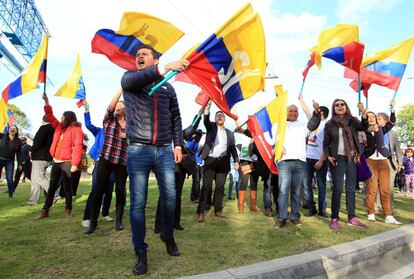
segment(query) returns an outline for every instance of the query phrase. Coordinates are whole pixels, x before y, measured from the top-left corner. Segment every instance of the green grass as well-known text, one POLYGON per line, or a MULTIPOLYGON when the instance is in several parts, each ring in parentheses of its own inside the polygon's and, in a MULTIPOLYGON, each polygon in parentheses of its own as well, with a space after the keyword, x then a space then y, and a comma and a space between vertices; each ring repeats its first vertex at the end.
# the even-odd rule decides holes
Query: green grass
MULTIPOLYGON (((346 226, 342 221, 342 229, 336 233, 331 232, 328 226, 330 220, 316 217, 302 217, 303 226, 299 229, 290 224, 280 230, 274 229, 274 218, 269 218, 259 213, 247 212, 241 215, 237 213, 237 201, 226 202, 224 209, 225 219, 214 218, 211 212, 207 214, 207 222, 199 224, 196 220, 196 204, 190 203, 189 196, 192 181, 187 179, 183 193, 182 225, 186 229, 181 232, 176 232, 175 237, 181 253, 181 257, 171 257, 166 253, 165 246, 153 232, 156 203, 158 192, 155 182, 150 183, 147 210, 147 237, 146 241, 149 245, 148 257, 149 265, 148 278, 170 278, 220 270, 296 254, 366 237, 395 228, 395 226, 384 224, 382 214, 377 217, 378 221, 370 224, 368 231, 346 226)), ((27 182, 20 184, 14 199, 9 200, 7 194, 0 192, 0 278, 133 278, 132 271, 134 256, 131 241, 130 225, 127 210, 124 222, 126 229, 120 232, 114 230, 114 223, 100 221, 97 232, 89 236, 84 235, 80 224, 86 199, 90 189, 90 181, 82 181, 79 187, 78 196, 74 202, 74 215, 71 221, 64 219, 64 202, 60 202, 51 209, 50 217, 42 220, 33 220, 43 206, 22 206, 30 194, 30 186, 27 182)), ((414 200, 397 197, 396 204, 398 211, 396 218, 405 224, 414 222, 412 211, 414 200)), ((357 194, 357 214, 365 221, 365 214, 362 203, 362 196, 357 194)), ((341 213, 341 220, 346 220, 344 204, 341 213)), ((4 181, 1 188, 5 190, 4 181)))

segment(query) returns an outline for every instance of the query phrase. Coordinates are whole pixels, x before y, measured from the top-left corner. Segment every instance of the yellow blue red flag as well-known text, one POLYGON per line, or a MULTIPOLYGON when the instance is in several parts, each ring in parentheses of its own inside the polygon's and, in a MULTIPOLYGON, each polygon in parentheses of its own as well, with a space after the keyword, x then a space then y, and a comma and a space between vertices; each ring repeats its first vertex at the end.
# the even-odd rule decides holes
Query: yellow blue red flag
POLYGON ((117 65, 127 70, 136 70, 135 59, 138 47, 144 44, 152 46, 157 52, 159 57, 175 44, 184 34, 184 33, 172 24, 159 18, 146 14, 138 12, 128 12, 123 14, 120 25, 119 30, 115 31, 108 29, 101 29, 97 31, 91 43, 93 53, 103 54, 111 61, 117 65))
POLYGON ((277 173, 277 168, 275 162, 279 161, 282 155, 286 130, 287 112, 288 92, 283 90, 282 84, 274 87, 277 95, 277 98, 272 101, 267 105, 252 116, 249 116, 247 123, 249 130, 253 137, 255 143, 263 159, 268 167, 273 173, 277 173))
POLYGON ((56 93, 55 96, 59 96, 72 99, 78 99, 82 100, 86 98, 86 93, 83 78, 81 67, 79 53, 77 56, 77 60, 74 68, 71 74, 68 79, 59 89, 56 93))
POLYGON ((9 100, 28 93, 33 90, 37 88, 37 84, 40 83, 45 82, 46 74, 47 58, 48 40, 48 36, 46 35, 43 41, 33 59, 31 63, 27 66, 22 75, 18 77, 15 81, 10 84, 3 90, 2 95, 3 99, 7 104, 9 100))
POLYGON ((184 72, 188 77, 196 85, 206 92, 221 110, 232 118, 237 119, 236 115, 231 113, 231 109, 235 104, 252 96, 259 91, 264 90, 264 82, 266 63, 265 42, 265 38, 260 16, 254 12, 250 4, 247 4, 218 30, 206 40, 192 51, 186 58, 190 63, 190 67, 184 72))
POLYGON ((7 126, 9 122, 8 110, 8 106, 6 102, 5 102, 3 98, 1 98, 0 101, 0 131, 4 131, 7 126))

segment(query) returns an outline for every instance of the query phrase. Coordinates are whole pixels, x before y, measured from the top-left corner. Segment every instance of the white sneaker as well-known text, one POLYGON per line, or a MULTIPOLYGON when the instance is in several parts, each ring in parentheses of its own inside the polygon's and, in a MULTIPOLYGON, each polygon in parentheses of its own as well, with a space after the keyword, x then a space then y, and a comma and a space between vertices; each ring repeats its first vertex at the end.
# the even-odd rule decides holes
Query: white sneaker
POLYGON ((392 215, 389 215, 385 217, 385 223, 388 224, 392 224, 399 225, 403 223, 397 221, 392 215))
POLYGON ((82 227, 87 228, 89 228, 90 224, 90 220, 83 220, 81 223, 82 227))
POLYGON ((103 220, 108 222, 113 221, 113 218, 108 215, 109 216, 103 216, 103 220))
POLYGON ((376 221, 375 216, 375 214, 368 214, 367 216, 367 220, 370 221, 375 222, 376 221))

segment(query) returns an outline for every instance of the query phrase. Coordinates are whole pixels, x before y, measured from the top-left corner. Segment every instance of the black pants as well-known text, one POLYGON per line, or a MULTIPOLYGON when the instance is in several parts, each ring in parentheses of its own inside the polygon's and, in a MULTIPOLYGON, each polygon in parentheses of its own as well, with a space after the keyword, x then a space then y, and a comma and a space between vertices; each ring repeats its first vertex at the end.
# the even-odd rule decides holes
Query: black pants
POLYGON ((15 191, 20 181, 20 178, 23 173, 24 173, 24 177, 29 179, 30 181, 31 177, 31 171, 32 165, 30 161, 29 162, 23 165, 21 170, 20 171, 18 167, 16 170, 14 180, 14 189, 15 191))
POLYGON ((52 206, 55 193, 59 186, 59 181, 62 175, 63 186, 65 193, 65 197, 66 209, 72 209, 72 197, 71 176, 72 174, 70 170, 71 168, 71 162, 57 163, 53 162, 51 172, 50 180, 49 189, 47 193, 45 204, 43 209, 47 210, 52 206))
POLYGON ((208 157, 205 161, 205 164, 203 170, 203 183, 201 191, 197 213, 204 213, 204 212, 208 206, 208 202, 211 197, 213 179, 215 182, 215 187, 213 199, 214 209, 216 213, 222 211, 223 207, 224 187, 229 169, 228 168, 229 164, 228 157, 225 157, 220 159, 208 157))
MULTIPOLYGON (((187 173, 185 169, 183 167, 179 166, 178 166, 175 173, 175 180, 176 200, 175 215, 174 224, 180 224, 181 214, 181 207, 182 199, 181 199, 183 187, 187 173)), ((161 231, 161 200, 159 196, 157 207, 155 224, 155 228, 161 231)))
POLYGON ((108 185, 108 181, 112 172, 115 171, 116 199, 116 207, 124 208, 126 201, 126 188, 127 172, 126 167, 119 164, 114 164, 107 160, 101 157, 98 162, 97 169, 97 177, 96 194, 94 195, 91 207, 91 221, 97 221, 104 193, 107 192, 108 185))
POLYGON ((193 201, 195 201, 199 199, 200 193, 200 183, 202 176, 202 166, 197 165, 196 167, 196 171, 192 174, 192 184, 190 200, 193 201))
MULTIPOLYGON (((79 185, 81 175, 81 171, 77 171, 72 173, 71 185, 72 189, 72 195, 75 196, 76 196, 78 187, 79 185)), ((59 192, 59 196, 63 198, 65 194, 64 191, 63 183, 63 179, 62 176, 59 182, 60 189, 59 192)))

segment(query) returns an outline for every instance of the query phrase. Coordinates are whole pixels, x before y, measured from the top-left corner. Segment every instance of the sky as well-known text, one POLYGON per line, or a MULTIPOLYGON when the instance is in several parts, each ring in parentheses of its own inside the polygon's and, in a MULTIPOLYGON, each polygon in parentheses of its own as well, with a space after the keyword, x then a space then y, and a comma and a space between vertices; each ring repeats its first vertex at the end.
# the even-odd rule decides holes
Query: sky
MULTIPOLYGON (((47 85, 47 93, 56 116, 60 116, 66 109, 76 111, 79 120, 83 121, 83 110, 76 107, 74 100, 53 96, 61 85, 65 82, 74 67, 77 53, 80 54, 83 75, 93 123, 100 127, 106 109, 112 97, 120 87, 120 81, 124 70, 111 63, 105 56, 91 53, 90 43, 96 31, 102 28, 117 30, 123 13, 130 11, 144 12, 171 22, 186 34, 160 58, 161 65, 180 59, 183 54, 194 45, 203 41, 231 16, 248 2, 243 0, 211 0, 207 1, 197 0, 188 1, 180 0, 125 0, 121 1, 97 0, 79 1, 34 0, 50 32, 48 64, 48 75, 53 84, 47 85)), ((259 12, 264 26, 268 66, 267 75, 275 75, 280 78, 266 80, 266 90, 236 105, 236 110, 241 122, 274 98, 273 85, 282 84, 289 92, 289 104, 298 104, 297 98, 302 82, 302 72, 308 60, 310 47, 316 44, 319 33, 324 29, 340 23, 359 24, 360 41, 365 43, 365 54, 370 54, 389 47, 414 35, 414 19, 412 15, 414 8, 414 1, 406 0, 383 1, 379 0, 362 1, 358 0, 315 1, 297 0, 260 0, 251 2, 255 10, 259 12)), ((357 94, 348 86, 349 80, 343 78, 343 66, 324 58, 320 71, 315 66, 311 69, 305 84, 303 93, 306 103, 311 107, 313 99, 330 108, 333 100, 338 97, 345 99, 356 115, 357 94)), ((10 101, 26 113, 32 124, 32 135, 38 130, 43 112, 43 101, 41 97, 41 89, 10 101)), ((184 126, 188 126, 200 107, 193 101, 199 90, 195 86, 173 82, 178 98, 184 126)), ((412 54, 397 96, 397 110, 404 104, 413 102, 414 90, 414 54, 412 54)), ((370 90, 369 109, 375 111, 386 111, 394 92, 374 85, 370 90)), ((4 88, 17 77, 0 68, 0 87, 4 88)), ((235 122, 228 117, 226 127, 235 128, 235 122)), ((300 110, 300 119, 304 121, 304 117, 300 110)), ((213 112, 218 108, 212 107, 213 112)))

